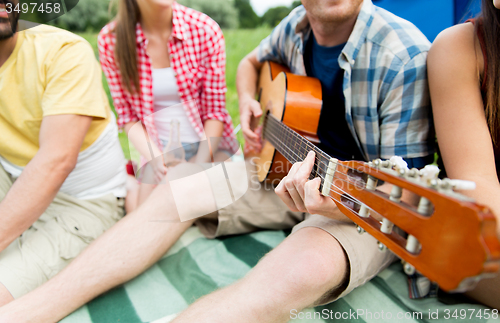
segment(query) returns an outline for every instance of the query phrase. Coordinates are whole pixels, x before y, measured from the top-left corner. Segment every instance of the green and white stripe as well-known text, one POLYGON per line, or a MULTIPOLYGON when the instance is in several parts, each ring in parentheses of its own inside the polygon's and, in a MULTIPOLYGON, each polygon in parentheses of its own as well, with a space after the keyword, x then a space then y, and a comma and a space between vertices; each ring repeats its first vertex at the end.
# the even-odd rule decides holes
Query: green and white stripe
MULTIPOLYGON (((263 231, 250 234, 211 240, 204 238, 197 228, 193 227, 188 230, 171 250, 154 266, 134 280, 112 290, 87 304, 60 322, 67 323, 138 323, 142 322, 163 323, 170 322, 175 316, 200 297, 240 279, 258 262, 260 258, 281 242, 289 232, 279 231, 263 231)), ((456 302, 461 300, 457 295, 449 299, 456 305, 444 304, 435 299, 412 300, 408 298, 407 282, 399 264, 393 264, 370 282, 355 290, 345 297, 331 304, 305 310, 291 317, 290 322, 330 322, 337 314, 338 321, 345 322, 451 322, 455 321, 468 322, 500 322, 500 319, 469 318, 472 309, 476 311, 487 309, 483 306, 456 302), (445 310, 449 310, 451 315, 457 309, 467 309, 467 320, 446 319, 445 310), (430 319, 427 314, 439 312, 439 319, 430 319), (344 319, 340 318, 343 313, 344 319)))

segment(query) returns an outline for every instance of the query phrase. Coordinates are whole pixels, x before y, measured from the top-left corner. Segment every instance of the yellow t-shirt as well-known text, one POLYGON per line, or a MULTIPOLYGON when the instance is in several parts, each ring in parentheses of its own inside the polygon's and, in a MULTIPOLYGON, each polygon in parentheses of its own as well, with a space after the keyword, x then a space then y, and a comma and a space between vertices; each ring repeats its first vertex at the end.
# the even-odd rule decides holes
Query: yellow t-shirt
POLYGON ((69 32, 51 26, 41 25, 18 33, 17 44, 12 54, 0 68, 0 155, 14 165, 25 167, 39 150, 39 132, 43 117, 52 115, 73 114, 94 117, 90 128, 84 140, 81 150, 82 152, 95 142, 111 120, 111 111, 102 86, 101 70, 90 44, 82 38, 69 32))

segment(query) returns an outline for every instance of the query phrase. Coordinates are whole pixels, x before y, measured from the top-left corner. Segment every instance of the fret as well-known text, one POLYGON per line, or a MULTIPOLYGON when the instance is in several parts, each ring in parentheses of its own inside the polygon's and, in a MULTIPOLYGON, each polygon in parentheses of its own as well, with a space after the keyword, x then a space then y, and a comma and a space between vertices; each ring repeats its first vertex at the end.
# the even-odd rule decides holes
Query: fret
POLYGON ((291 163, 301 162, 306 158, 309 151, 314 151, 316 155, 313 169, 309 178, 312 179, 316 177, 322 178, 321 187, 323 184, 323 179, 325 178, 331 156, 329 156, 320 149, 270 114, 265 117, 264 126, 263 137, 271 143, 275 148, 279 152, 291 163))

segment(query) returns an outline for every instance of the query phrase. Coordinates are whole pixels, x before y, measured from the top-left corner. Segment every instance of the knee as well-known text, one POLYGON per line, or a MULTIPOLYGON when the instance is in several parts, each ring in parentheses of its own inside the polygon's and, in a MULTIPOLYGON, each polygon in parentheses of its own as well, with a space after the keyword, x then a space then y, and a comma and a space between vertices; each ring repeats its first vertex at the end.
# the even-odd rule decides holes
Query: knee
POLYGON ((346 267, 344 259, 330 259, 316 250, 312 249, 313 250, 305 250, 296 255, 296 260, 291 264, 293 265, 288 275, 289 284, 296 287, 299 291, 301 291, 309 289, 318 290, 322 289, 329 290, 335 286, 340 285, 346 273, 346 267))
POLYGON ((310 290, 327 291, 341 284, 344 280, 347 273, 347 269, 348 261, 343 249, 336 239, 321 229, 313 228, 305 228, 293 234, 290 238, 297 234, 302 230, 313 229, 308 232, 301 232, 296 242, 287 247, 283 255, 286 263, 282 272, 276 272, 276 279, 280 279, 289 291, 295 293, 302 293, 310 290))

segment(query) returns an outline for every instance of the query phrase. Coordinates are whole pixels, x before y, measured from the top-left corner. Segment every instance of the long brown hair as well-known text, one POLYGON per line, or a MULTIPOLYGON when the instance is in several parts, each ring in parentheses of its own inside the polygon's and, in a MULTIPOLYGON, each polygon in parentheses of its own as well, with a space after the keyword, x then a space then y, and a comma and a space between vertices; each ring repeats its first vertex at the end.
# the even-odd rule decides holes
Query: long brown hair
MULTIPOLYGON (((485 112, 492 139, 495 146, 498 142, 498 133, 500 129, 499 111, 500 107, 500 24, 500 10, 495 8, 492 0, 482 0, 482 12, 480 16, 483 26, 484 38, 486 46, 487 70, 483 71, 486 76, 486 90, 485 97, 486 105, 485 112)), ((475 28, 479 28, 479 24, 475 24, 475 28)))
POLYGON ((115 28, 116 39, 115 50, 115 56, 121 75, 122 83, 129 92, 130 93, 140 93, 139 74, 138 70, 136 36, 136 25, 139 21, 140 17, 140 12, 136 0, 118 0, 118 11, 115 19, 116 23, 115 28))

